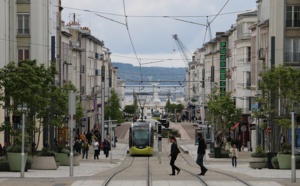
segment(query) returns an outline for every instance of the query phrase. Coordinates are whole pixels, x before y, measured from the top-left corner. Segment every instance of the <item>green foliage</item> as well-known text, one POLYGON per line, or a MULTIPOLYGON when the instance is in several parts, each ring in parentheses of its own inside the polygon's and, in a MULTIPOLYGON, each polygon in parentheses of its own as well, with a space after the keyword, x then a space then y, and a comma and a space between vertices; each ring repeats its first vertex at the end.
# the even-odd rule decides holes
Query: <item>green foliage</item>
POLYGON ((271 160, 272 163, 278 163, 278 157, 276 156, 274 156, 271 160))
POLYGON ((44 148, 39 152, 36 154, 39 156, 55 156, 55 152, 48 149, 49 148, 44 148))
POLYGON ((136 110, 135 106, 133 105, 126 105, 123 111, 126 113, 131 114, 135 114, 136 110))
MULTIPOLYGON (((55 68, 55 64, 51 63, 50 68, 46 67, 42 64, 39 66, 35 60, 28 60, 17 63, 13 62, 9 63, 0 70, 0 91, 4 93, 0 95, 0 106, 8 110, 9 114, 17 116, 21 116, 21 111, 17 108, 26 108, 25 112, 26 124, 26 130, 29 133, 38 133, 40 136, 43 126, 50 125, 60 127, 66 122, 65 117, 68 113, 68 91, 72 90, 76 91, 75 86, 69 82, 62 87, 59 87, 53 84, 55 75, 57 72, 55 68), (55 118, 54 116, 50 113, 55 113, 55 118)), ((1 124, 0 130, 10 130, 9 124, 11 123, 7 122, 1 124)), ((83 115, 83 110, 81 105, 77 104, 78 111, 76 115, 81 118, 83 115)), ((11 136, 15 136, 13 132, 11 136)))
POLYGON ((165 110, 169 110, 167 111, 170 112, 174 113, 175 111, 176 108, 176 113, 180 113, 184 108, 185 107, 181 104, 176 104, 170 103, 169 100, 167 102, 166 108, 165 106, 165 110), (168 103, 169 102, 169 104, 168 103))
POLYGON ((231 94, 232 93, 228 93, 222 97, 219 93, 217 88, 216 87, 208 97, 208 101, 207 104, 209 112, 208 120, 209 120, 212 125, 214 125, 216 130, 223 130, 223 131, 231 127, 237 122, 241 121, 241 118, 242 110, 236 108, 232 101, 231 94))
MULTIPOLYGON (((8 152, 21 153, 22 151, 22 146, 18 144, 13 145, 9 146, 8 146, 6 150, 8 152)), ((24 146, 24 151, 25 153, 29 153, 30 151, 30 147, 27 145, 24 146)))
POLYGON ((267 157, 267 155, 265 151, 263 149, 261 145, 258 145, 255 150, 255 152, 251 153, 251 157, 267 157))
POLYGON ((282 151, 278 153, 283 154, 291 154, 291 145, 287 143, 284 143, 282 146, 282 151))
POLYGON ((111 91, 110 99, 109 97, 108 102, 109 103, 105 105, 105 120, 109 120, 109 117, 112 120, 117 120, 117 123, 121 123, 124 122, 123 112, 120 109, 120 102, 117 94, 113 88, 111 91))

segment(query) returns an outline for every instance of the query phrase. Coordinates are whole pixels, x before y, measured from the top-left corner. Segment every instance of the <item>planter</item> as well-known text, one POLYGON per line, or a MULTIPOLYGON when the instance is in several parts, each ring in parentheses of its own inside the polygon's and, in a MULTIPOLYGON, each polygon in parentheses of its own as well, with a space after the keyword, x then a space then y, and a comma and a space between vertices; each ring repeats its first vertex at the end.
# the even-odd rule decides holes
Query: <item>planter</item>
MULTIPOLYGON (((70 166, 70 156, 67 155, 69 154, 63 153, 55 153, 55 160, 60 162, 60 166, 70 166)), ((73 165, 76 166, 80 164, 79 161, 80 160, 79 156, 73 156, 73 165)))
POLYGON ((32 166, 31 164, 31 169, 38 170, 56 170, 58 167, 55 160, 54 156, 34 156, 33 159, 32 166))
POLYGON ((68 154, 64 153, 55 153, 55 161, 59 161, 60 162, 60 166, 69 166, 69 162, 68 158, 69 158, 68 154))
POLYGON ((254 169, 261 169, 266 167, 266 162, 249 162, 250 167, 254 169))
MULTIPOLYGON (((21 153, 16 153, 8 152, 7 154, 9 166, 10 167, 10 171, 19 172, 21 171, 21 153)), ((27 153, 25 153, 25 171, 27 166, 27 169, 29 165, 26 166, 27 158, 27 153)))
POLYGON ((250 162, 265 162, 266 157, 250 157, 250 162))
POLYGON ((208 153, 208 154, 210 158, 214 158, 215 157, 214 153, 208 153))
POLYGON ((273 165, 274 169, 279 169, 279 163, 277 162, 272 162, 272 167, 273 165))
POLYGON ((57 169, 60 165, 60 161, 56 161, 56 163, 57 169))
POLYGON ((291 169, 291 154, 277 154, 277 156, 280 170, 281 169, 291 169))
POLYGON ((0 171, 10 171, 9 164, 8 162, 1 162, 0 165, 0 171))

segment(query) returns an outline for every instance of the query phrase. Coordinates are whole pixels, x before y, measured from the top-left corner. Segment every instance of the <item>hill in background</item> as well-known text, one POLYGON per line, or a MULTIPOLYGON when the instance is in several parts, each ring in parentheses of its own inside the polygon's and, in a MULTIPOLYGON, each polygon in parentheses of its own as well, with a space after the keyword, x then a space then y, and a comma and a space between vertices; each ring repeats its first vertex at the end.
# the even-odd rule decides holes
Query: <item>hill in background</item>
MULTIPOLYGON (((160 80, 162 85, 178 85, 180 81, 183 85, 182 81, 185 81, 185 68, 181 67, 182 68, 177 68, 169 67, 171 68, 163 67, 142 67, 141 70, 139 66, 134 66, 131 64, 115 62, 112 63, 114 67, 118 67, 118 74, 119 78, 125 81, 127 85, 139 85, 137 84, 141 83, 136 81, 141 81, 141 73, 143 81, 150 81, 150 77, 152 77, 152 81, 156 81, 160 80)), ((145 82, 144 85, 150 84, 149 82, 145 82)))

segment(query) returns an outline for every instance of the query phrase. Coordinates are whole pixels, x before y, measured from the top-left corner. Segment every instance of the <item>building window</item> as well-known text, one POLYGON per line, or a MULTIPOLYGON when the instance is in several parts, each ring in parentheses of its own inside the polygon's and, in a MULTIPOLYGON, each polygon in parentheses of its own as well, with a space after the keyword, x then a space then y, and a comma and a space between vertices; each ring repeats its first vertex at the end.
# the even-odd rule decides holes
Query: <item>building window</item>
POLYGON ((247 62, 251 62, 251 47, 247 47, 247 62))
POLYGON ((27 60, 29 60, 29 49, 18 49, 18 61, 27 60))
POLYGON ((286 11, 286 27, 300 27, 300 6, 287 6, 286 11))
POLYGON ((18 34, 24 35, 28 35, 30 33, 29 30, 29 14, 18 14, 18 34))
POLYGON ((251 85, 251 72, 246 72, 246 88, 249 89, 250 89, 251 85))
POLYGON ((287 38, 285 42, 285 61, 288 62, 299 62, 300 58, 300 38, 287 38))

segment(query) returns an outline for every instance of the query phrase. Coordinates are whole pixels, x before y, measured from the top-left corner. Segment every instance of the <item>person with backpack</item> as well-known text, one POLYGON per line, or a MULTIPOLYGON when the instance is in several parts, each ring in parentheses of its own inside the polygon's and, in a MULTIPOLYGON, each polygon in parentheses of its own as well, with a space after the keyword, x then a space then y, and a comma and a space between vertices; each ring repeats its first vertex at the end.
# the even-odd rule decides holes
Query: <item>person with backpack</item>
POLYGON ((201 173, 196 175, 202 175, 204 176, 208 169, 203 165, 203 159, 205 154, 206 148, 206 144, 204 139, 202 133, 198 133, 197 135, 198 139, 198 145, 197 154, 197 158, 196 162, 200 167, 201 173))
POLYGON ((82 158, 83 160, 85 156, 87 160, 88 159, 88 155, 89 147, 88 140, 85 140, 82 145, 82 149, 83 155, 82 153, 82 158))
POLYGON ((172 169, 172 173, 169 175, 171 176, 175 175, 175 170, 177 170, 177 176, 180 172, 180 170, 175 164, 175 160, 176 160, 179 153, 180 153, 179 149, 177 145, 176 138, 174 136, 170 136, 169 140, 170 142, 171 144, 172 142, 171 149, 169 157, 171 157, 170 164, 170 165, 172 169))

